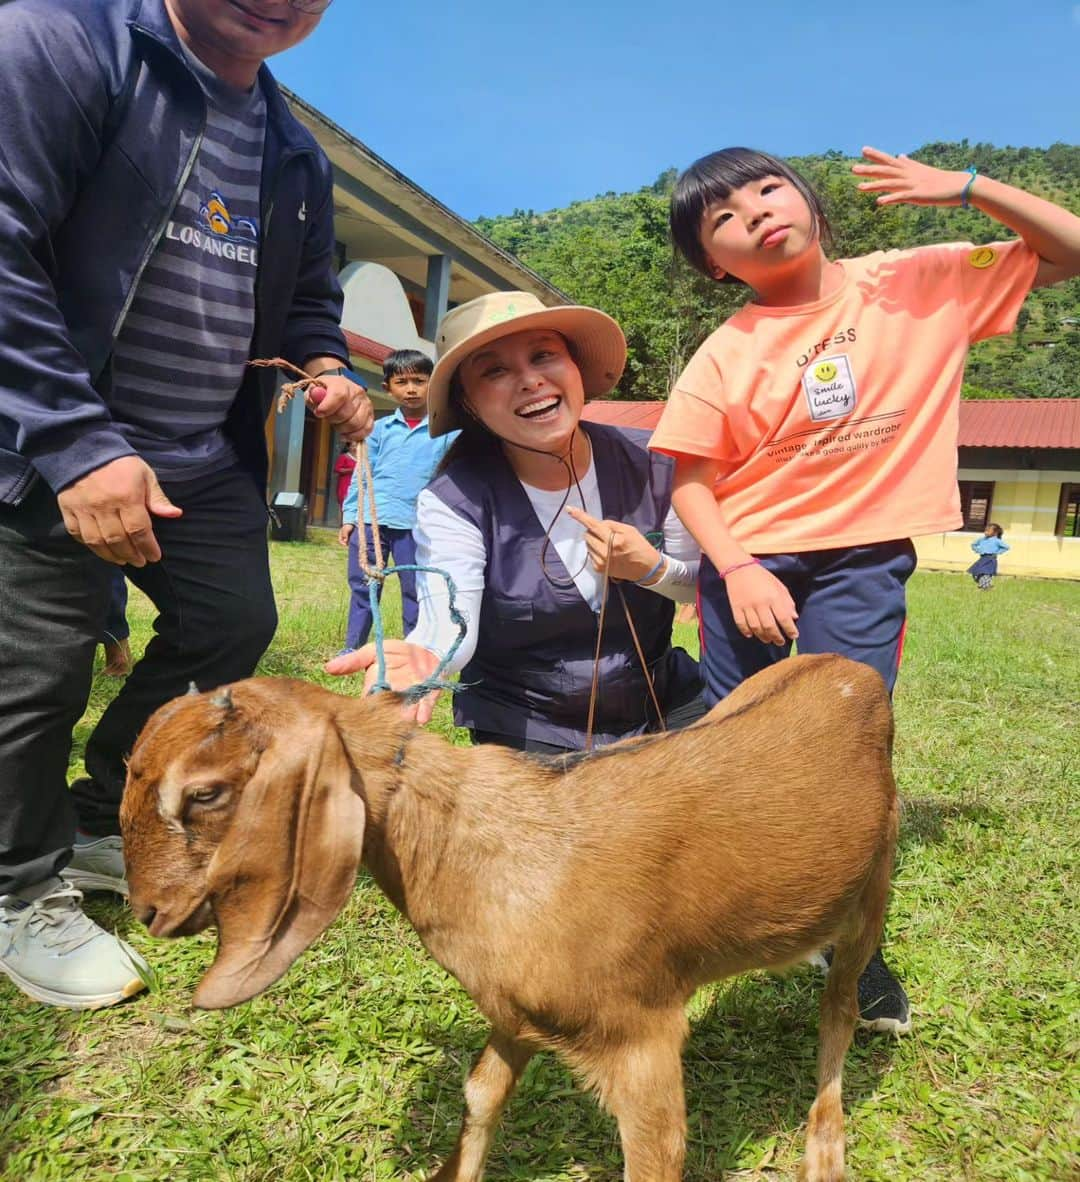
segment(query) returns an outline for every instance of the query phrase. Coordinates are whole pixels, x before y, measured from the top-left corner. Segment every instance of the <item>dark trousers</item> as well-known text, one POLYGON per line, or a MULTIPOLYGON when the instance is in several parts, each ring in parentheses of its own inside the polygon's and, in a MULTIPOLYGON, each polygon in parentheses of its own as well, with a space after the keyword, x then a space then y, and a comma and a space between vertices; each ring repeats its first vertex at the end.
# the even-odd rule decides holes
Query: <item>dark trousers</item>
POLYGON ((103 643, 114 643, 129 637, 130 631, 126 616, 128 596, 127 583, 123 569, 112 564, 106 564, 109 568, 110 581, 108 602, 103 634, 103 643))
POLYGON ((88 699, 94 653, 105 623, 112 568, 66 534, 54 495, 40 481, 20 507, 0 506, 0 777, 0 894, 36 883, 58 872, 67 862, 77 826, 93 836, 119 832, 117 815, 125 777, 124 760, 146 719, 162 703, 184 692, 193 680, 201 690, 250 675, 275 632, 276 616, 267 558, 265 503, 249 474, 233 469, 197 481, 165 483, 165 492, 185 513, 179 520, 153 519, 163 559, 141 568, 125 567, 122 572, 150 598, 159 612, 147 650, 103 716, 86 746, 85 763, 91 779, 69 793, 66 781, 73 728, 83 714, 88 699))
MULTIPOLYGON (((898 673, 906 614, 905 584, 916 567, 914 545, 907 539, 863 546, 800 553, 760 556, 761 564, 784 583, 791 594, 799 615, 797 648, 800 653, 837 653, 870 665, 881 674, 891 694, 898 673)), ((701 665, 706 701, 711 707, 755 673, 790 655, 792 645, 777 646, 742 636, 735 626, 725 584, 706 557, 701 563, 699 606, 702 647, 701 665)))
MULTIPOLYGON (((348 582, 352 592, 351 596, 345 644, 345 649, 357 649, 366 642, 372 626, 372 617, 368 581, 360 567, 359 556, 360 526, 350 534, 348 553, 348 582)), ((384 565, 392 557, 395 566, 414 565, 416 560, 416 545, 411 529, 398 529, 379 525, 379 535, 384 565)), ((416 626, 418 615, 415 571, 409 570, 395 576, 400 580, 404 636, 416 626)), ((376 562, 373 527, 365 522, 362 527, 367 563, 372 568, 376 562)), ((383 588, 381 583, 377 587, 377 595, 380 602, 383 588)))
MULTIPOLYGON (((565 754, 572 749, 524 736, 513 736, 486 731, 474 730, 470 732, 473 744, 496 744, 531 753, 557 755, 565 754)), ((704 717, 708 710, 700 693, 688 700, 668 710, 664 718, 664 730, 669 731, 679 730, 692 725, 704 717)), ((659 728, 653 727, 650 732, 655 733, 659 728)))

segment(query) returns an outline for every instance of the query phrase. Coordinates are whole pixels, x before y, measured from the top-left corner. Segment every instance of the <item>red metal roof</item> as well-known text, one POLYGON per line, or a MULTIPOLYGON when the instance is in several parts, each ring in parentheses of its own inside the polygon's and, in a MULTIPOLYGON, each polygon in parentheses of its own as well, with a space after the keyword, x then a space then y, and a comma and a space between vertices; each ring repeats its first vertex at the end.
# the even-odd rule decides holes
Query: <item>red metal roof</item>
MULTIPOLYGON (((964 400, 960 402, 959 445, 963 447, 1007 447, 1080 449, 1080 398, 1053 399, 964 400)), ((584 419, 627 427, 654 429, 665 405, 662 401, 640 402, 602 400, 586 403, 583 414, 584 419)))
POLYGON ((965 400, 960 403, 959 445, 965 447, 1080 448, 1080 398, 1051 399, 965 400))
POLYGON ((657 424, 665 405, 664 401, 638 401, 592 400, 585 405, 582 417, 587 420, 625 427, 639 428, 653 430, 657 424))
POLYGON ((347 330, 343 330, 349 352, 381 365, 394 350, 390 347, 374 340, 347 330))

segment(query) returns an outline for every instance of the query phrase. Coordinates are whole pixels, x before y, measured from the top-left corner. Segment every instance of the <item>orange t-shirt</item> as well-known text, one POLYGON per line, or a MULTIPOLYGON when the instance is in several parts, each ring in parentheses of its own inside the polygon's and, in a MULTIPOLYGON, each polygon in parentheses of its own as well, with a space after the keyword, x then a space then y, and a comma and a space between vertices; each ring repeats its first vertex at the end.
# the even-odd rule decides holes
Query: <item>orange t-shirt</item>
POLYGON ((977 247, 961 243, 877 253, 841 262, 845 275, 841 289, 814 304, 780 308, 747 304, 705 340, 676 383, 649 446, 658 451, 717 459, 720 465, 716 493, 733 536, 753 553, 782 553, 852 546, 953 529, 962 525, 956 476, 959 396, 967 350, 973 341, 1012 331, 1018 311, 1034 280, 1039 258, 1022 240, 977 247))

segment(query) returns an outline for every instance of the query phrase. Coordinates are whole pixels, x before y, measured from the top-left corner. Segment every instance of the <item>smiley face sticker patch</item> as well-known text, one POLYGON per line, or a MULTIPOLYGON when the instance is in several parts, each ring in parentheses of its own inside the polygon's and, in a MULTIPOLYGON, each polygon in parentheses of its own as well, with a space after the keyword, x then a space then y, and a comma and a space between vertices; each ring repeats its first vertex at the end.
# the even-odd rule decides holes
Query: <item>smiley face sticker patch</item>
POLYGON ((968 261, 973 268, 981 270, 986 269, 994 265, 997 260, 997 252, 992 248, 988 246, 975 248, 968 256, 968 261))
POLYGON ((802 383, 807 400, 811 419, 816 422, 839 418, 848 414, 855 408, 857 399, 856 384, 847 355, 841 354, 821 358, 810 364, 804 373, 802 383))

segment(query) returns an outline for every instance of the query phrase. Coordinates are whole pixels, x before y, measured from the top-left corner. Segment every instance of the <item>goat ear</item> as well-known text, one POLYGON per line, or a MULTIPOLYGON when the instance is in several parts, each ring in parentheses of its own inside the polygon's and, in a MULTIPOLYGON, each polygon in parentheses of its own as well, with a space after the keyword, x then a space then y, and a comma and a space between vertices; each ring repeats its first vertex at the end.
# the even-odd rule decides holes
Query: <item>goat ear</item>
POLYGON ((326 719, 321 733, 299 736, 289 727, 263 752, 255 773, 244 788, 238 810, 208 868, 207 887, 217 920, 219 939, 217 957, 195 991, 193 1005, 207 1009, 225 1008, 250 999, 282 976, 296 958, 328 927, 350 897, 362 855, 366 807, 352 780, 356 774, 333 720, 326 719))

